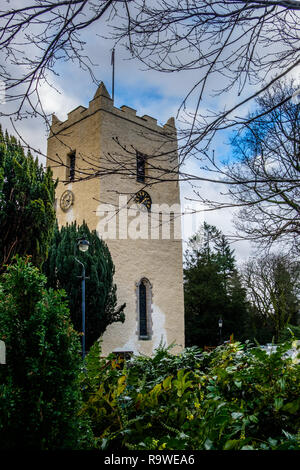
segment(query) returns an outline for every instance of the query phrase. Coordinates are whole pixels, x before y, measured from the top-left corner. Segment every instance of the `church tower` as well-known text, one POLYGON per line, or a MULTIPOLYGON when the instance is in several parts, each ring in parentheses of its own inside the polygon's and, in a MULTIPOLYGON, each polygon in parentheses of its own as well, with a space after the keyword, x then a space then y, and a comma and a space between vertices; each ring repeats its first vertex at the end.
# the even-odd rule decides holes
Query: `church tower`
MULTIPOLYGON (((176 353, 184 347, 184 312, 180 196, 177 170, 178 161, 176 132, 174 119, 170 118, 164 126, 158 125, 156 119, 146 115, 137 117, 135 110, 126 106, 116 107, 102 82, 88 108, 80 106, 68 113, 68 119, 62 123, 54 114, 48 140, 47 165, 52 167, 54 177, 59 179, 56 195, 56 209, 59 226, 76 221, 80 225, 84 220, 91 230, 95 229, 108 245, 115 267, 114 281, 117 286, 118 305, 126 303, 124 323, 115 323, 109 326, 103 336, 101 347, 104 356, 114 351, 151 355, 160 343, 167 345, 176 344, 172 352, 176 353)), ((88 311, 85 319, 88 323, 88 311)))

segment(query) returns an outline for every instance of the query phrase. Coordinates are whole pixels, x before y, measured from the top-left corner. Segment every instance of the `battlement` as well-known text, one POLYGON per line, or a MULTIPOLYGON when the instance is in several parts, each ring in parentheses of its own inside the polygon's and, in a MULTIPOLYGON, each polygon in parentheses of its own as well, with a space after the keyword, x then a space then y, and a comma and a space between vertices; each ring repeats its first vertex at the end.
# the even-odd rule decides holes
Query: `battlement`
POLYGON ((136 110, 125 105, 123 105, 119 108, 125 113, 127 113, 127 115, 136 116, 136 110))
POLYGON ((152 125, 158 126, 157 125, 157 119, 156 119, 152 117, 147 115, 143 115, 142 118, 143 119, 150 123, 152 125))
POLYGON ((175 121, 173 117, 168 120, 163 126, 158 125, 157 119, 147 115, 138 116, 136 110, 123 104, 119 109, 113 105, 113 101, 108 92, 103 82, 101 82, 93 98, 89 103, 89 107, 79 106, 69 112, 67 120, 61 122, 54 113, 52 119, 51 131, 55 134, 82 120, 99 111, 102 111, 110 113, 123 119, 126 119, 149 129, 161 133, 172 133, 176 132, 175 121))
POLYGON ((68 120, 69 122, 72 121, 74 122, 80 119, 81 119, 82 115, 83 112, 87 110, 88 109, 82 106, 78 106, 78 107, 68 113, 68 120))

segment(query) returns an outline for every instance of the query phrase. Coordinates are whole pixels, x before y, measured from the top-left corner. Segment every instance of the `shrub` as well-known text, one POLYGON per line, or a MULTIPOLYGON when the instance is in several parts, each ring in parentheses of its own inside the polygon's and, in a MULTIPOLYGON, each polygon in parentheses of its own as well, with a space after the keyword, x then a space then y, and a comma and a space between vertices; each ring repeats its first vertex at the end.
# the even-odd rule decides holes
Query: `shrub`
POLYGON ((168 350, 160 347, 152 358, 138 357, 122 364, 111 357, 87 373, 94 387, 87 392, 82 413, 91 417, 98 444, 101 449, 110 449, 123 447, 131 449, 145 449, 194 450, 199 449, 220 450, 241 449, 245 450, 298 449, 299 445, 300 373, 298 360, 286 357, 285 353, 291 344, 287 343, 278 347, 276 352, 269 355, 259 347, 254 347, 249 344, 232 343, 217 348, 212 352, 199 355, 199 351, 188 349, 175 358, 168 350))
POLYGON ((81 397, 78 376, 80 369, 80 344, 77 333, 73 329, 69 319, 69 314, 63 291, 45 290, 46 279, 28 260, 17 259, 15 264, 9 266, 0 283, 0 339, 6 342, 7 364, 0 369, 0 449, 20 448, 45 450, 49 449, 78 448, 91 444, 89 429, 84 420, 78 416, 81 397))
POLYGON ((279 337, 282 342, 290 340, 292 338, 299 340, 300 340, 300 326, 290 325, 291 324, 287 325, 285 329, 281 331, 280 335, 279 337))

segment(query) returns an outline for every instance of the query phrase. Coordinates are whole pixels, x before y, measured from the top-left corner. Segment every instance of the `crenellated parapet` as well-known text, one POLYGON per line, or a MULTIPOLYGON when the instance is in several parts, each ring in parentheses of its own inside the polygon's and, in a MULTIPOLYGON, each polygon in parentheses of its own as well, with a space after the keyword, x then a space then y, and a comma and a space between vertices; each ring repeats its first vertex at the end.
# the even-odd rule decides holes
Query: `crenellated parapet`
POLYGON ((103 82, 101 82, 93 98, 89 103, 88 108, 80 105, 68 113, 68 118, 64 121, 60 121, 54 113, 52 117, 51 134, 57 134, 78 122, 79 122, 100 111, 106 112, 114 115, 126 120, 131 121, 152 131, 168 135, 172 134, 176 134, 175 119, 172 117, 162 126, 157 123, 157 119, 148 115, 138 116, 136 110, 125 105, 118 108, 113 105, 113 101, 106 88, 103 82))

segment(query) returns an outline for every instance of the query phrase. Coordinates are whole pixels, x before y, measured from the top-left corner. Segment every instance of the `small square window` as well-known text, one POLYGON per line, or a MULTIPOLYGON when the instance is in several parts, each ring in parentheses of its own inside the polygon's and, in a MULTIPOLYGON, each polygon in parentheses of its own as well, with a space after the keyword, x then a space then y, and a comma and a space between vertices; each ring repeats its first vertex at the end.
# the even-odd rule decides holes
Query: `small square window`
POLYGON ((146 156, 142 154, 139 152, 138 151, 136 155, 137 175, 137 181, 143 183, 145 182, 146 170, 146 156))
POLYGON ((71 153, 70 153, 67 158, 67 165, 68 177, 67 179, 71 182, 73 182, 75 179, 75 167, 76 157, 76 153, 75 151, 71 153))

